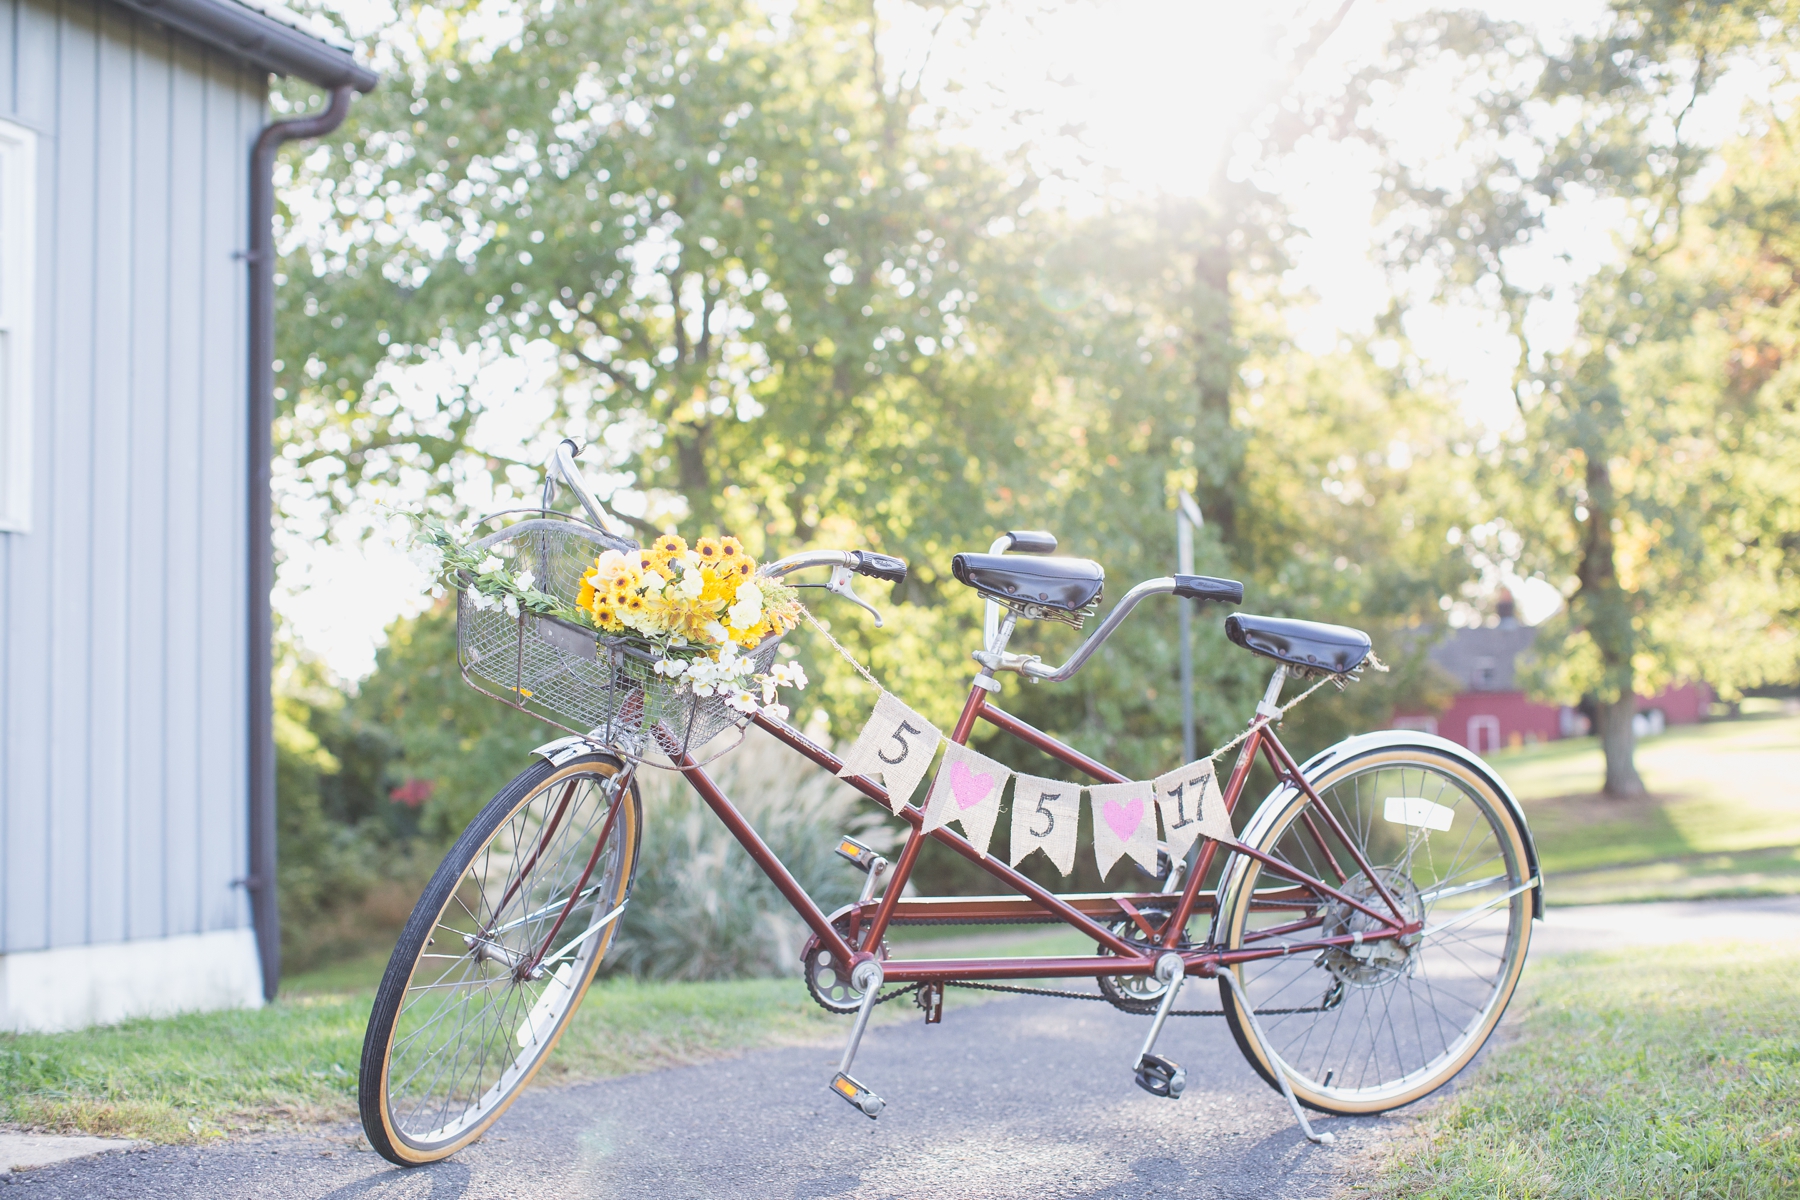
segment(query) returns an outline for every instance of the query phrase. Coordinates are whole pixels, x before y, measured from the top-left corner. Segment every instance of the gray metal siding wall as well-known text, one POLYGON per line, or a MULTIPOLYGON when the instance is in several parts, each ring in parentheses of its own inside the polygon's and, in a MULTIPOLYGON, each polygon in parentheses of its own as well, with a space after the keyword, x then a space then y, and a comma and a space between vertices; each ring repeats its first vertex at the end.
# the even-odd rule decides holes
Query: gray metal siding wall
POLYGON ((241 880, 247 872, 245 417, 246 274, 243 262, 249 149, 264 119, 266 75, 101 0, 0 0, 0 114, 39 133, 35 466, 32 532, 0 535, 0 953, 236 928, 251 920, 241 880))

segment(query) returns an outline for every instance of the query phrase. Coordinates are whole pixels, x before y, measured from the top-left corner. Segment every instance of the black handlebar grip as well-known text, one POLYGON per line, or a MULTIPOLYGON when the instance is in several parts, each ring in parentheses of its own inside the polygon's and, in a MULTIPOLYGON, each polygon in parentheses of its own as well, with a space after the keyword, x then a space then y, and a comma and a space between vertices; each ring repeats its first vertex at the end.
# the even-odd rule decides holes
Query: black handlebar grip
POLYGON ((1010 539, 1009 550, 1019 553, 1041 555, 1055 554, 1058 544, 1057 537, 1046 531, 1017 530, 1008 532, 1006 536, 1010 539))
POLYGON ((1176 584, 1173 594, 1182 598, 1215 601, 1234 604, 1242 603, 1245 588, 1241 582, 1220 578, 1179 574, 1174 577, 1176 584))
POLYGON ((907 564, 902 558, 864 550, 851 552, 852 568, 857 573, 897 584, 904 582, 907 575, 907 564))

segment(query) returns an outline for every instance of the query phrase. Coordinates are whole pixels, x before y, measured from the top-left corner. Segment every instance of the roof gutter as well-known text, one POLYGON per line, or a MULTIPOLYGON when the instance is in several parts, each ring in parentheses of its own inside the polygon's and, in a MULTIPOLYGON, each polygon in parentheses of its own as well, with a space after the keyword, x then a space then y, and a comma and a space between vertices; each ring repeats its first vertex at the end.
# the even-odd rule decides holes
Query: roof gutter
POLYGON ((365 93, 376 87, 379 77, 356 61, 350 50, 339 48, 234 0, 114 0, 117 3, 273 73, 300 78, 324 88, 350 87, 365 93))
POLYGON ((277 882, 276 762, 273 735, 273 616, 271 608, 274 574, 271 462, 274 418, 275 280, 277 261, 273 227, 275 204, 273 173, 278 148, 287 141, 320 137, 338 128, 349 109, 357 83, 335 85, 324 109, 314 115, 272 123, 262 130, 254 145, 250 174, 249 327, 248 513, 249 521, 248 621, 249 745, 249 880, 265 1000, 276 998, 281 974, 281 935, 277 882))

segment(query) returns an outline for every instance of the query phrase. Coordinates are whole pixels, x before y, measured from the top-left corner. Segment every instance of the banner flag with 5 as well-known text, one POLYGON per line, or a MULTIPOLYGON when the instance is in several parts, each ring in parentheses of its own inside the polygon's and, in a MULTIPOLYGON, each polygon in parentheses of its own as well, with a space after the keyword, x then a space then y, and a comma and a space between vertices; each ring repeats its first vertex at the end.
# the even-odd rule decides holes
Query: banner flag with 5
POLYGON ((878 698, 872 715, 844 760, 838 776, 844 779, 854 775, 881 776, 889 798, 889 808, 896 813, 905 805, 929 768, 942 735, 931 723, 884 689, 878 698))
POLYGON ((1017 867, 1033 850, 1040 850, 1065 877, 1073 870, 1076 851, 1081 788, 1077 785, 1023 774, 1015 775, 1011 830, 1011 865, 1017 867))

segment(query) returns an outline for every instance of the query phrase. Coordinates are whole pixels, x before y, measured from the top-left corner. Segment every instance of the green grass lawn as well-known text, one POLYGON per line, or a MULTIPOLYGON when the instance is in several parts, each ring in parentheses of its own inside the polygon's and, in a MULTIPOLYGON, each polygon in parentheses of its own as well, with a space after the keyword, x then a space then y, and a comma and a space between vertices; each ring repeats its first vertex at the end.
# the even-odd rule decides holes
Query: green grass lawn
MULTIPOLYGON (((142 1138, 162 1142, 192 1142, 248 1130, 282 1128, 355 1117, 357 1067, 371 999, 386 957, 374 956, 289 980, 279 1001, 260 1010, 193 1015, 57 1035, 0 1035, 0 1122, 35 1129, 142 1138)), ((790 978, 698 983, 653 983, 622 979, 602 981, 592 990, 538 1079, 551 1082, 607 1077, 714 1058, 760 1047, 842 1037, 849 1026, 814 1005, 799 980, 790 978)), ((878 1010, 879 1020, 918 1019, 916 1007, 903 999, 878 1010)))
POLYGON ((1496 1051, 1467 1086, 1429 1106, 1412 1133, 1382 1151, 1378 1177, 1353 1193, 1391 1200, 1547 1200, 1551 1197, 1640 1198, 1650 1200, 1774 1200, 1800 1196, 1800 949, 1742 946, 1683 948, 1679 957, 1653 951, 1537 961, 1526 975, 1505 1027, 1513 1040, 1496 1051))
POLYGON ((1800 717, 1770 713, 1741 719, 1676 728, 1640 744, 1636 760, 1652 795, 1636 800, 1613 800, 1593 793, 1602 773, 1602 755, 1594 738, 1572 739, 1489 756, 1525 805, 1548 881, 1545 898, 1556 904, 1729 895, 1800 893, 1800 717))

